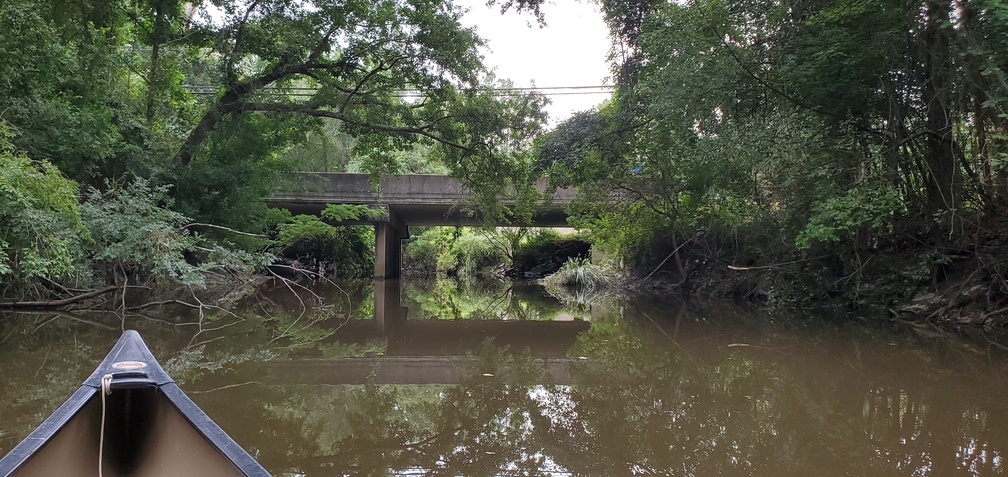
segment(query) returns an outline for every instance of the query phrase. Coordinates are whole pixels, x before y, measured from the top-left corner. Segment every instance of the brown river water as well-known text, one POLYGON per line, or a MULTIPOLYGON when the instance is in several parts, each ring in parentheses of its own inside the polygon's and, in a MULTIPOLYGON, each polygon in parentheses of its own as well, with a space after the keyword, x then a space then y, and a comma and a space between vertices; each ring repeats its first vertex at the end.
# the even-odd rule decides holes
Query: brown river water
POLYGON ((728 304, 684 304, 677 300, 571 297, 563 303, 535 285, 444 281, 348 283, 304 290, 272 285, 225 311, 177 306, 149 309, 123 316, 107 312, 0 314, 0 454, 6 453, 65 400, 105 355, 125 327, 138 330, 162 364, 192 399, 275 476, 371 475, 506 476, 515 475, 584 476, 973 476, 1006 474, 1005 454, 1008 450, 1008 352, 988 336, 942 328, 850 318, 823 318, 811 313, 757 311, 728 304))

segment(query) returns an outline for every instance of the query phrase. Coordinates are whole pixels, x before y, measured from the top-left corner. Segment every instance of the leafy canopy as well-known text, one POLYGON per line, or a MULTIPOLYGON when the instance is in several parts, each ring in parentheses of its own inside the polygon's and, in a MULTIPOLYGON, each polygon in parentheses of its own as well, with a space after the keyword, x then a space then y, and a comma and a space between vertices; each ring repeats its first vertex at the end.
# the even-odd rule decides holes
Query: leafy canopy
POLYGON ((697 233, 724 232, 729 236, 770 235, 775 243, 809 247, 813 242, 855 239, 859 230, 881 229, 901 214, 963 218, 963 211, 1002 211, 1008 198, 1008 171, 1004 167, 1008 140, 1008 105, 1006 9, 1003 1, 927 2, 839 0, 794 3, 757 0, 601 1, 617 54, 614 72, 619 87, 611 103, 568 119, 537 142, 537 168, 546 172, 556 186, 578 186, 582 199, 572 207, 573 222, 590 227, 594 236, 622 250, 649 246, 652 240, 697 233))

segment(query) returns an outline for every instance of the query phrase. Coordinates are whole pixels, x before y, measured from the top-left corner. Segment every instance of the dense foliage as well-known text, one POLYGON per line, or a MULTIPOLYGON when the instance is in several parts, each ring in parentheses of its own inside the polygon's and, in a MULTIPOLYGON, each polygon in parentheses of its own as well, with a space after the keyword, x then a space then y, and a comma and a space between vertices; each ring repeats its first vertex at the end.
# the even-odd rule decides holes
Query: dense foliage
MULTIPOLYGON (((181 234, 173 239, 176 257, 197 269, 208 254, 192 247, 197 236, 258 253, 270 244, 313 262, 363 254, 371 238, 364 229, 336 231, 315 220, 268 210, 261 199, 273 191, 285 171, 435 172, 452 174, 471 189, 485 219, 528 219, 540 195, 532 183, 545 174, 555 186, 576 186, 582 194, 571 208, 572 224, 585 229, 595 244, 630 262, 670 270, 684 280, 692 268, 751 243, 759 250, 726 261, 744 265, 787 262, 823 252, 836 258, 834 282, 862 276, 866 252, 898 241, 879 238, 912 223, 903 242, 916 240, 944 254, 928 263, 940 264, 959 251, 996 241, 1008 194, 1008 5, 1001 0, 925 1, 801 0, 797 2, 602 0, 600 5, 614 43, 612 61, 617 94, 597 110, 578 113, 544 135, 543 97, 533 93, 502 96, 498 89, 511 85, 483 68, 476 31, 460 25, 461 9, 449 1, 387 0, 372 2, 258 0, 185 3, 175 0, 11 0, 0 8, 0 111, 11 132, 3 154, 15 159, 9 191, 48 181, 54 189, 38 201, 7 191, 1 271, 7 279, 83 275, 74 253, 95 253, 73 204, 65 201, 75 181, 92 201, 109 200, 143 182, 149 206, 178 215, 142 215, 181 234), (33 212, 67 225, 56 234, 18 226, 33 212), (689 243, 693 260, 679 253, 689 243)), ((498 230, 479 240, 461 235, 420 240, 414 248, 443 259, 442 269, 471 270, 495 256, 515 262, 521 234, 498 230)), ((118 255, 120 269, 129 262, 177 279, 185 275, 181 261, 172 266, 118 255)), ((498 6, 540 15, 539 0, 508 0, 498 6)), ((990 279, 1008 260, 993 250, 981 260, 990 279)), ((933 266, 929 274, 933 282, 944 272, 933 266)), ((365 274, 365 264, 348 273, 365 274)))
POLYGON ((281 256, 301 261, 316 273, 312 278, 328 275, 343 277, 369 277, 373 275, 375 234, 373 226, 348 225, 338 226, 331 225, 325 221, 339 222, 364 220, 379 217, 388 213, 383 209, 375 209, 361 205, 338 205, 330 204, 321 212, 320 217, 311 215, 296 215, 278 226, 276 244, 282 249, 281 256))
POLYGON ((792 240, 802 233, 804 247, 809 239, 834 240, 838 231, 879 225, 893 215, 1003 209, 1008 183, 1005 112, 1008 88, 1005 82, 1008 6, 1000 2, 855 2, 842 0, 803 2, 636 2, 630 7, 641 13, 638 23, 622 9, 627 6, 603 3, 612 32, 625 54, 620 66, 620 92, 608 107, 571 117, 541 142, 540 166, 551 170, 558 184, 590 184, 629 202, 645 228, 714 220, 730 226, 769 218, 787 227, 792 240))
POLYGON ((35 164, 25 155, 14 150, 8 141, 7 125, 0 120, 0 276, 3 282, 25 280, 37 277, 60 278, 74 274, 75 245, 90 239, 83 224, 75 193, 77 185, 62 176, 54 166, 46 161, 35 164))
MULTIPOLYGON (((4 215, 0 269, 5 282, 92 275, 99 278, 163 276, 197 284, 201 280, 191 274, 221 245, 258 254, 280 234, 315 224, 267 208, 262 199, 272 194, 287 170, 354 170, 378 174, 419 171, 450 172, 472 187, 490 215, 505 215, 497 196, 511 194, 527 207, 535 196, 529 172, 531 140, 543 127, 542 97, 534 93, 501 98, 493 89, 504 84, 483 67, 478 50, 483 40, 460 23, 461 10, 449 1, 384 0, 375 2, 314 1, 293 3, 285 0, 190 2, 171 0, 12 0, 0 6, 0 115, 3 121, 4 215), (110 243, 88 241, 87 229, 99 230, 110 243), (81 223, 76 198, 87 200, 89 215, 81 223), (158 260, 155 252, 170 252, 172 260, 158 260)), ((366 230, 325 231, 332 240, 312 257, 365 253, 370 239, 366 230)), ((273 251, 306 245, 284 235, 273 251)), ((350 274, 361 274, 368 260, 364 257, 350 274)))
POLYGON ((501 263, 506 257, 479 229, 454 227, 431 227, 417 233, 415 238, 411 240, 405 249, 404 261, 409 273, 415 275, 432 275, 438 273, 445 273, 467 279, 480 275, 485 276, 489 274, 487 269, 501 263))
POLYGON ((529 280, 541 278, 558 270, 570 259, 583 259, 590 254, 590 245, 575 234, 561 234, 552 228, 506 227, 419 227, 413 229, 413 236, 404 251, 404 275, 416 277, 431 277, 442 274, 459 277, 466 280, 479 276, 494 276, 505 279, 529 280))
MULTIPOLYGON (((570 117, 539 141, 538 168, 548 173, 557 186, 578 186, 583 200, 573 208, 578 224, 592 230, 595 241, 634 259, 657 260, 689 241, 708 260, 747 241, 756 248, 743 265, 792 261, 798 250, 827 247, 826 253, 839 253, 847 276, 862 267, 860 252, 878 249, 879 237, 893 232, 894 224, 910 224, 915 242, 940 247, 968 237, 974 249, 979 237, 998 234, 991 218, 1003 217, 1008 205, 1008 55, 1008 3, 997 1, 884 1, 818 0, 790 2, 633 0, 600 2, 614 41, 614 74, 619 90, 608 105, 570 117)), ((688 273, 689 263, 675 255, 673 276, 688 273)))

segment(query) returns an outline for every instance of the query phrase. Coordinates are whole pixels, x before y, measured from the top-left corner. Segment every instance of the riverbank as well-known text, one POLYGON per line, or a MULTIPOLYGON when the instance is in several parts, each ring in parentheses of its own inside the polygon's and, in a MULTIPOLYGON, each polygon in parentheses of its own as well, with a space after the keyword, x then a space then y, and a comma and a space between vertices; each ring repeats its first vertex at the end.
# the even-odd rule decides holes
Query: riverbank
POLYGON ((799 253, 774 253, 773 248, 753 241, 736 240, 726 241, 698 235, 675 247, 670 244, 656 247, 626 271, 623 288, 662 293, 677 293, 687 298, 740 300, 760 305, 821 309, 829 311, 866 313, 908 320, 988 327, 1008 326, 1008 239, 1002 231, 1008 229, 1008 221, 998 218, 968 224, 964 221, 953 231, 919 221, 905 221, 894 226, 892 231, 842 243, 822 245, 799 253), (656 269, 653 263, 665 262, 656 269))

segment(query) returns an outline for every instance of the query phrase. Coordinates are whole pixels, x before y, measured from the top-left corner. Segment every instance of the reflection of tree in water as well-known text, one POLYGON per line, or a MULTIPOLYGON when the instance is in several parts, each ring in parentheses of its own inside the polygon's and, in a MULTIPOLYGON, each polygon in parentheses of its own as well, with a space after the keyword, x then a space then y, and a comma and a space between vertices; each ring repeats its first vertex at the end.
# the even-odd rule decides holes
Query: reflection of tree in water
POLYGON ((40 423, 40 416, 46 416, 62 404, 91 372, 107 350, 95 349, 90 343, 106 334, 118 337, 117 330, 109 330, 96 326, 83 326, 68 320, 59 320, 48 314, 30 314, 10 315, 0 314, 0 375, 4 384, 0 390, 0 455, 5 454, 40 423), (78 340, 60 339, 75 332, 80 333, 78 340))
POLYGON ((869 342, 855 352, 878 369, 851 373, 848 364, 827 352, 805 350, 786 355, 742 347, 723 349, 718 355, 698 357, 667 342, 655 343, 651 334, 624 323, 601 320, 571 349, 573 386, 542 385, 542 367, 526 358, 513 356, 486 343, 479 352, 480 359, 461 384, 448 386, 375 386, 306 387, 288 394, 281 407, 273 409, 275 418, 302 422, 297 432, 314 455, 291 466, 312 476, 343 472, 367 475, 413 472, 434 475, 545 475, 554 469, 575 475, 1003 475, 1002 453, 1007 447, 1004 406, 978 389, 954 394, 940 388, 957 382, 927 377, 948 372, 922 361, 892 358, 913 353, 893 351, 869 342))
POLYGON ((787 377, 779 366, 732 357, 716 363, 704 363, 670 347, 658 348, 644 335, 628 327, 613 324, 594 327, 571 352, 589 357, 571 369, 576 386, 557 391, 549 400, 566 404, 549 409, 550 427, 541 433, 551 456, 566 467, 582 475, 749 475, 773 468, 773 474, 816 475, 820 462, 807 467, 801 456, 802 438, 794 429, 802 417, 795 415, 803 399, 803 389, 787 377))
POLYGON ((1000 475, 1006 471, 1000 456, 1008 446, 1006 427, 1000 424, 1008 410, 967 383, 959 395, 940 388, 955 382, 947 376, 935 380, 933 375, 948 372, 925 360, 888 359, 893 354, 886 342, 854 352, 873 365, 873 370, 847 374, 836 356, 810 351, 800 355, 758 354, 744 347, 728 348, 715 356, 702 359, 671 346, 655 346, 649 336, 622 323, 597 322, 570 353, 590 357, 571 369, 576 386, 556 390, 548 401, 561 404, 545 408, 551 425, 541 433, 548 455, 577 474, 594 475, 1000 475))
POLYGON ((263 344, 261 320, 204 319, 205 330, 214 327, 223 327, 229 334, 226 342, 213 332, 202 333, 199 324, 182 314, 173 316, 173 321, 131 313, 125 317, 99 310, 93 313, 71 313, 58 311, 0 314, 0 376, 5 384, 0 391, 0 455, 5 453, 36 427, 73 393, 92 372, 119 338, 123 327, 138 330, 153 353, 170 372, 174 380, 184 385, 241 362, 262 360, 272 356, 263 344))
POLYGON ((991 407, 979 408, 977 401, 991 400, 977 396, 975 390, 963 389, 961 394, 947 390, 939 392, 914 385, 911 389, 881 388, 867 390, 862 416, 867 425, 866 434, 867 445, 877 453, 889 466, 901 469, 912 469, 919 475, 1005 475, 1004 453, 1008 445, 1003 404, 998 403, 991 407))
POLYGON ((440 278, 432 281, 414 281, 404 282, 404 294, 406 298, 403 305, 410 308, 410 319, 456 319, 509 320, 550 320, 563 310, 559 301, 549 296, 541 286, 490 280, 479 280, 461 281, 448 278, 440 278))
POLYGON ((395 472, 417 471, 433 475, 493 476, 504 471, 521 475, 542 475, 543 455, 536 451, 533 419, 539 418, 538 403, 531 392, 544 371, 528 357, 515 356, 486 343, 474 357, 462 382, 449 386, 380 386, 371 384, 361 386, 295 387, 279 405, 270 407, 275 419, 300 422, 302 426, 294 432, 297 439, 302 439, 312 455, 293 460, 294 468, 288 470, 309 475, 352 473, 356 475, 388 475, 390 469, 395 472))
MULTIPOLYGON (((254 364, 268 348, 271 357, 284 357, 286 343, 270 342, 275 323, 250 316, 220 332, 200 335, 200 344, 191 347, 193 329, 151 321, 133 321, 159 358, 177 365, 175 376, 201 407, 275 473, 382 475, 417 472, 432 475, 548 475, 551 469, 578 475, 870 475, 888 476, 1003 475, 1008 438, 1005 366, 1000 358, 909 343, 857 327, 851 330, 760 324, 763 335, 748 335, 751 346, 714 346, 712 351, 686 350, 629 319, 600 315, 570 351, 572 386, 546 383, 541 362, 484 343, 459 384, 428 386, 360 386, 284 385, 263 382, 254 364)), ((105 327, 49 317, 20 317, 0 321, 0 371, 7 384, 0 393, 3 449, 9 449, 78 386, 119 335, 118 318, 105 327)), ((685 327, 679 330, 682 344, 701 341, 685 327)), ((729 323, 724 326, 737 331, 745 323, 729 323)))
POLYGON ((309 313, 329 310, 329 313, 344 318, 356 320, 369 320, 373 318, 374 308, 374 282, 369 280, 321 281, 314 283, 310 287, 273 280, 258 288, 255 294, 239 303, 238 309, 273 316, 297 314, 306 309, 309 313))

